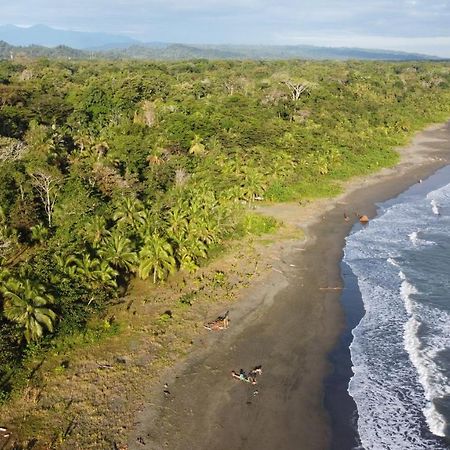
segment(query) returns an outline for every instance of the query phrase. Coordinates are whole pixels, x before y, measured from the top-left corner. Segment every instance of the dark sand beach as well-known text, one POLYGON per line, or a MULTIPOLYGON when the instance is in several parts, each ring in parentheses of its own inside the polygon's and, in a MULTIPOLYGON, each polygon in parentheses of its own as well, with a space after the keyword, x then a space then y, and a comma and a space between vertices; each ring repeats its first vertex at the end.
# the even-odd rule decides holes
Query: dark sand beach
MULTIPOLYGON (((337 431, 336 413, 339 396, 331 397, 330 409, 336 408, 331 420, 324 401, 324 384, 333 368, 328 355, 336 346, 346 321, 339 299, 342 286, 340 262, 345 238, 360 213, 372 218, 376 211, 376 203, 391 198, 448 163, 450 159, 450 123, 431 127, 415 136, 410 145, 401 149, 401 161, 394 169, 385 169, 374 175, 353 180, 345 185, 345 192, 337 198, 315 201, 303 206, 296 204, 279 204, 259 208, 260 212, 303 228, 306 234, 306 240, 276 246, 267 252, 267 261, 260 262, 273 266, 268 274, 242 292, 242 299, 230 308, 231 327, 222 333, 205 333, 203 338, 194 343, 190 356, 162 375, 159 388, 155 389, 145 407, 136 419, 135 426, 129 438, 129 449, 282 449, 301 449, 310 450, 331 448, 333 426, 337 431), (230 375, 231 370, 248 369, 261 364, 263 371, 256 386, 233 379, 230 375), (164 382, 170 394, 164 394, 164 382)), ((334 449, 345 449, 349 441, 343 434, 340 445, 335 439, 334 449)))

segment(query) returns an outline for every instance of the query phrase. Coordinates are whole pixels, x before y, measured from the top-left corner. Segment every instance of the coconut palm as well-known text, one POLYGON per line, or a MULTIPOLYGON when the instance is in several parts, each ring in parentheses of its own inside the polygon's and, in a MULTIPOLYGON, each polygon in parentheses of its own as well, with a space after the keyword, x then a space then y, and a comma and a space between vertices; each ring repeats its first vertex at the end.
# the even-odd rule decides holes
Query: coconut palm
POLYGON ((16 323, 23 328, 25 338, 28 343, 35 341, 42 337, 45 327, 49 332, 53 332, 53 324, 56 318, 55 312, 46 306, 55 302, 52 296, 46 292, 45 288, 42 284, 33 283, 29 280, 22 281, 10 279, 2 288, 2 292, 4 299, 4 314, 7 319, 16 323))
POLYGON ((117 205, 117 208, 113 218, 119 226, 128 225, 133 229, 137 229, 144 219, 145 215, 143 204, 139 200, 127 197, 121 203, 117 205))
POLYGON ((107 234, 106 221, 103 216, 95 216, 85 225, 85 233, 87 241, 91 244, 93 248, 98 248, 98 247, 107 234))
POLYGON ((184 209, 181 206, 177 205, 168 212, 167 217, 167 222, 168 226, 167 231, 168 235, 176 239, 182 238, 186 232, 188 228, 188 222, 187 218, 188 216, 184 209))
POLYGON ((163 219, 163 214, 161 210, 156 206, 146 208, 142 212, 141 219, 136 230, 138 237, 144 241, 146 237, 151 235, 154 233, 158 233, 162 234, 166 227, 166 225, 163 219))
POLYGON ((294 163, 291 156, 287 153, 282 151, 278 151, 273 155, 271 164, 267 171, 266 175, 270 175, 275 178, 284 178, 292 174, 295 167, 294 163))
POLYGON ((199 267, 198 262, 200 258, 206 258, 207 254, 207 246, 200 240, 192 236, 188 236, 180 242, 177 243, 175 252, 180 268, 189 272, 193 272, 199 267))
POLYGON ((31 227, 31 234, 32 240, 41 244, 43 243, 48 236, 48 229, 41 223, 31 227))
POLYGON ((156 283, 156 281, 165 279, 168 273, 173 273, 176 267, 176 263, 173 254, 173 249, 171 245, 167 240, 155 233, 145 239, 144 245, 139 254, 140 261, 139 270, 139 276, 143 279, 148 278, 149 274, 153 271, 153 282, 156 283))
POLYGON ((88 255, 83 255, 82 259, 74 258, 75 272, 82 281, 91 289, 97 289, 105 287, 117 287, 116 279, 118 272, 110 266, 107 261, 101 261, 95 258, 92 258, 88 255))
POLYGON ((134 272, 137 264, 137 255, 133 250, 131 240, 116 230, 107 238, 106 238, 102 246, 98 251, 98 255, 114 267, 118 269, 122 269, 128 272, 134 272))
POLYGON ((243 189, 244 198, 249 201, 252 202, 258 197, 262 196, 266 189, 266 184, 263 176, 257 169, 250 167, 246 167, 244 171, 245 178, 242 181, 241 185, 243 189))
POLYGON ((62 274, 65 275, 61 278, 69 279, 74 279, 77 275, 76 266, 75 262, 78 261, 76 257, 72 255, 66 256, 59 254, 54 254, 53 258, 58 268, 62 274))

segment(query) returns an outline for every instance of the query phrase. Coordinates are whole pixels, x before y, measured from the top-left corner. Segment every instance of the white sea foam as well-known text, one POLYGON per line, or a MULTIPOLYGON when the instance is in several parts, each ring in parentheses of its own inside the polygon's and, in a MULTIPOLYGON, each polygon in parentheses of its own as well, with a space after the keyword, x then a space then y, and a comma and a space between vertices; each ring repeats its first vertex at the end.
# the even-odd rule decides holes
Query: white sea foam
POLYGON ((435 199, 432 199, 431 201, 431 205, 433 214, 438 215, 440 215, 439 206, 435 199))
POLYGON ((445 186, 444 186, 428 193, 426 197, 430 200, 436 200, 434 201, 440 204, 446 204, 446 205, 450 204, 450 184, 445 186))
POLYGON ((387 262, 395 267, 399 267, 399 265, 395 260, 394 258, 389 257, 387 260, 387 262))
POLYGON ((370 227, 349 236, 344 251, 346 260, 357 278, 366 314, 353 331, 354 338, 350 347, 354 375, 348 389, 358 408, 358 429, 362 446, 366 450, 441 450, 448 447, 423 429, 426 424, 433 434, 443 437, 446 427, 445 419, 435 407, 435 400, 449 395, 450 383, 438 365, 440 352, 450 348, 450 315, 426 301, 416 302, 416 295, 421 295, 409 279, 410 267, 404 264, 410 261, 411 254, 419 255, 423 248, 435 243, 424 239, 442 231, 446 235, 444 220, 437 221, 430 214, 430 202, 434 199, 437 208, 441 204, 442 219, 444 219, 447 203, 450 203, 450 185, 443 191, 434 191, 427 200, 422 197, 412 198, 411 202, 394 204, 383 210, 382 214, 371 221, 370 227), (449 202, 446 203, 442 199, 448 196, 449 202))
POLYGON ((434 242, 423 239, 422 240, 419 236, 420 231, 415 231, 407 235, 408 236, 410 241, 415 247, 423 245, 432 245, 436 244, 434 242))
POLYGON ((421 435, 420 422, 416 410, 410 407, 412 403, 424 406, 423 395, 413 382, 414 370, 411 365, 405 365, 401 359, 402 343, 402 329, 399 325, 406 320, 407 316, 399 296, 392 290, 361 280, 359 284, 366 308, 366 314, 358 326, 353 332, 354 340, 351 345, 354 376, 349 384, 349 393, 355 400, 359 411, 358 428, 363 448, 367 450, 389 449, 394 450, 420 450, 443 449, 421 435), (409 400, 406 403, 403 397, 409 400))
MULTIPOLYGON (((441 398, 450 395, 450 388, 449 381, 445 375, 440 371, 435 361, 436 355, 442 349, 442 344, 438 347, 424 348, 418 336, 419 330, 421 323, 418 317, 415 304, 410 296, 418 293, 417 289, 407 281, 403 272, 399 272, 399 276, 402 281, 400 291, 409 318, 404 327, 404 345, 411 361, 417 370, 420 382, 423 387, 427 403, 423 410, 424 415, 431 432, 438 436, 445 436, 445 432, 447 424, 445 419, 436 409, 434 402, 437 398, 441 398)), ((449 330, 443 330, 444 333, 449 330)))

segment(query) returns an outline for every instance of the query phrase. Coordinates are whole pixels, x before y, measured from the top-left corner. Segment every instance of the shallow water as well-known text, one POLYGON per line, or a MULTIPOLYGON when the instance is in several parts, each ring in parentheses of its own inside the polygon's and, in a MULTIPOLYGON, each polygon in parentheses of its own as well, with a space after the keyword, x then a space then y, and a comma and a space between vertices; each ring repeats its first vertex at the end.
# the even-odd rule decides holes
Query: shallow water
MULTIPOLYGON (((353 339, 350 345, 351 360, 353 375, 347 389, 357 407, 355 419, 361 446, 365 449, 437 450, 449 448, 450 396, 450 167, 446 167, 422 183, 416 185, 398 197, 380 205, 377 217, 366 226, 356 225, 346 240, 344 261, 355 275, 365 311, 361 321, 352 331, 353 339)), ((349 283, 345 280, 344 300, 349 298, 349 283)), ((353 292, 352 297, 359 296, 353 292)))

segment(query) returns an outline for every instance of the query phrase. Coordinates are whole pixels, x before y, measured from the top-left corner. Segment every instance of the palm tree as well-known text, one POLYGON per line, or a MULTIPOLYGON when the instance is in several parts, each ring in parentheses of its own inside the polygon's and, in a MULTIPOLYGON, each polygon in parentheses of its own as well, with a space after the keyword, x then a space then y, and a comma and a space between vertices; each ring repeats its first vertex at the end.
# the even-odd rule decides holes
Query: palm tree
POLYGON ((130 225, 133 229, 137 229, 144 219, 145 215, 143 204, 138 200, 127 197, 118 205, 115 213, 113 217, 118 225, 130 225))
POLYGON ((171 244, 167 240, 155 233, 145 239, 145 243, 139 254, 140 261, 139 270, 139 276, 143 279, 148 278, 149 274, 153 271, 153 282, 156 283, 156 281, 165 279, 168 273, 173 273, 175 269, 176 265, 171 244))
POLYGON ((41 244, 43 243, 48 236, 48 229, 41 223, 31 227, 31 234, 32 240, 41 244))
POLYGON ((87 241, 91 244, 93 248, 98 248, 101 242, 107 234, 106 221, 103 216, 95 216, 86 224, 85 229, 86 237, 87 241))
MULTIPOLYGON (((6 283, 11 275, 11 274, 10 270, 5 267, 1 267, 0 265, 0 283, 5 283, 6 283)), ((1 284, 0 285, 1 287, 1 284)))
POLYGON ((54 302, 53 297, 45 291, 45 287, 41 284, 33 283, 29 280, 22 281, 10 279, 2 288, 2 292, 5 299, 4 304, 4 314, 6 318, 20 325, 24 331, 24 336, 27 342, 35 341, 42 337, 45 327, 49 332, 53 332, 53 324, 56 318, 55 312, 46 306, 54 302))
POLYGON ((243 189, 244 197, 248 201, 253 202, 257 197, 262 196, 266 189, 266 185, 265 182, 264 177, 257 169, 247 166, 244 171, 244 178, 242 181, 241 185, 243 189))
POLYGON ((98 251, 98 255, 114 267, 130 272, 134 272, 137 264, 137 255, 133 250, 131 240, 126 237, 115 230, 104 242, 102 246, 98 251))
POLYGON ((180 266, 180 269, 185 270, 189 272, 194 272, 198 267, 198 260, 201 258, 206 258, 207 254, 207 246, 202 241, 198 239, 194 236, 188 236, 180 242, 177 243, 176 250, 176 256, 180 266))
POLYGON ((107 261, 101 261, 95 258, 92 259, 89 255, 83 255, 82 259, 74 258, 75 272, 84 284, 93 289, 99 289, 105 287, 117 287, 116 279, 118 272, 110 266, 107 261))
POLYGON ((138 223, 137 234, 142 240, 145 240, 145 237, 153 234, 154 233, 162 233, 165 228, 165 224, 162 219, 162 215, 161 211, 157 208, 153 207, 142 211, 142 217, 140 222, 138 223))
POLYGON ((291 156, 288 153, 281 151, 274 153, 270 167, 271 166, 267 172, 267 175, 271 175, 276 178, 285 178, 291 174, 292 174, 295 167, 294 163, 291 156))
POLYGON ((168 225, 167 232, 170 238, 181 238, 186 232, 188 228, 188 222, 187 217, 188 217, 187 213, 183 209, 183 208, 177 205, 168 212, 166 221, 168 225))
POLYGON ((220 229, 215 217, 211 215, 208 217, 198 217, 193 219, 189 224, 189 235, 196 238, 209 245, 219 241, 220 229))

